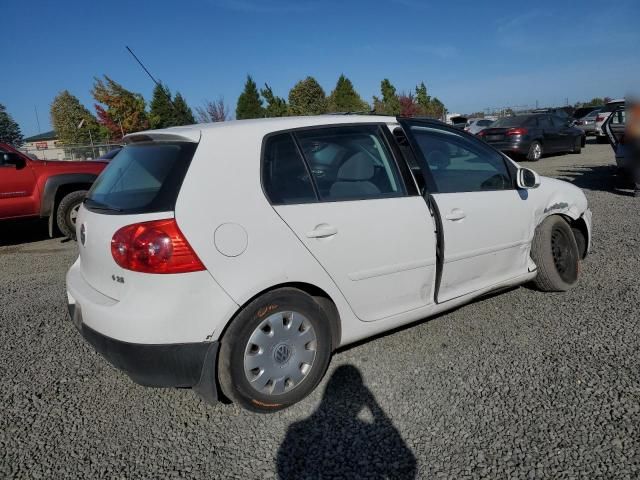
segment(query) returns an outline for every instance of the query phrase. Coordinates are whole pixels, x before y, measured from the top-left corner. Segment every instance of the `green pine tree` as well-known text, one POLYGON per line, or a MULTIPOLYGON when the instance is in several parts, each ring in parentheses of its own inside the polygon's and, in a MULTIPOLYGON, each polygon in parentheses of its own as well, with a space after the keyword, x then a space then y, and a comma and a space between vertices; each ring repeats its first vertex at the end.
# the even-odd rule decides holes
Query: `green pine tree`
POLYGON ((298 82, 289 92, 289 102, 290 112, 294 115, 316 115, 328 112, 328 104, 324 90, 314 78, 309 76, 304 80, 298 82))
POLYGON ((416 86, 415 93, 415 98, 416 102, 420 108, 422 114, 427 115, 431 108, 431 98, 428 94, 426 86, 422 81, 420 85, 416 86))
POLYGON ((369 112, 370 108, 368 104, 362 100, 362 99, 355 90, 351 81, 342 74, 341 74, 338 80, 335 88, 330 95, 328 101, 329 111, 336 112, 369 112))
POLYGON ((176 125, 174 122, 175 118, 174 108, 171 97, 171 92, 167 86, 160 83, 154 87, 152 98, 150 105, 149 120, 150 128, 155 129, 165 128, 176 125))
POLYGON ((274 95, 273 91, 269 85, 265 83, 265 88, 260 90, 261 96, 265 99, 266 103, 265 114, 266 117, 282 117, 288 115, 288 107, 285 99, 274 95))
POLYGON ((239 96, 236 109, 236 118, 240 120, 241 119, 262 118, 265 114, 261 99, 256 84, 250 75, 248 74, 243 93, 239 96))
POLYGON ((0 143, 6 143, 17 147, 23 144, 23 137, 19 125, 14 120, 11 115, 6 112, 6 107, 0 103, 0 143))
POLYGON ((192 109, 188 105, 186 101, 182 95, 178 91, 173 101, 174 111, 173 124, 174 126, 189 125, 196 124, 192 109))
POLYGON ((102 139, 101 131, 96 119, 86 107, 80 103, 79 99, 66 90, 62 90, 54 99, 50 109, 51 123, 59 140, 67 145, 76 144, 89 145, 92 141, 96 143, 102 139))
POLYGON ((401 111, 401 105, 395 88, 388 79, 384 79, 381 83, 381 88, 382 100, 374 96, 374 109, 376 113, 391 115, 398 115, 401 111))

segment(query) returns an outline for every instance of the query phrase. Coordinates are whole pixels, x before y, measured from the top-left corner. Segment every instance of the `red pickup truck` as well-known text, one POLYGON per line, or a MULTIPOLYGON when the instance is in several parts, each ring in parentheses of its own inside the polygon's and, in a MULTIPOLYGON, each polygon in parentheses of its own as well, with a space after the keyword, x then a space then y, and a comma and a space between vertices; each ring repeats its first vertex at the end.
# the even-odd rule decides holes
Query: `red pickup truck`
MULTIPOLYGON (((75 221, 78 209, 87 191, 107 163, 102 161, 52 161, 34 160, 6 144, 0 143, 0 220, 17 218, 40 217, 49 219, 49 234, 53 235, 54 222, 65 236, 75 239, 75 221)), ((0 223, 0 236, 3 229, 2 223, 0 223)))

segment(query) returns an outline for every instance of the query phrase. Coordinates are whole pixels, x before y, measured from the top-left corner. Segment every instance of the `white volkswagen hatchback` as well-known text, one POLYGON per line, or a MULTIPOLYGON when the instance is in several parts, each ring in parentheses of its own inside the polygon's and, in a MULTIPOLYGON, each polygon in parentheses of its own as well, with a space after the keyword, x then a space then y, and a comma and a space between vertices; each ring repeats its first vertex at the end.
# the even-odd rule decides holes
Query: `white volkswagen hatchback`
POLYGON ((308 395, 319 383, 336 348, 458 306, 488 292, 532 281, 542 290, 565 291, 578 283, 579 263, 590 247, 591 215, 583 191, 567 183, 536 175, 471 135, 435 121, 345 115, 252 120, 172 128, 128 135, 125 146, 94 184, 78 215, 79 257, 67 274, 69 311, 76 326, 94 348, 138 383, 151 386, 194 387, 206 400, 231 399, 254 411, 274 411, 288 406, 308 395))

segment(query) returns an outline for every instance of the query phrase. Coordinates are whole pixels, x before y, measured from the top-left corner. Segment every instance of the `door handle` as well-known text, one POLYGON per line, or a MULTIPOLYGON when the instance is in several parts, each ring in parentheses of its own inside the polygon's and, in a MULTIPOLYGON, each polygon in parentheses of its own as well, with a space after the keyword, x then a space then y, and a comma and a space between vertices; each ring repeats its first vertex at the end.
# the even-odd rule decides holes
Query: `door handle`
POLYGON ((451 212, 445 215, 445 219, 452 221, 463 220, 466 216, 465 212, 463 210, 456 208, 454 208, 451 212))
POLYGON ((324 238, 332 236, 338 233, 338 229, 330 225, 322 224, 317 226, 311 231, 306 233, 307 238, 324 238))

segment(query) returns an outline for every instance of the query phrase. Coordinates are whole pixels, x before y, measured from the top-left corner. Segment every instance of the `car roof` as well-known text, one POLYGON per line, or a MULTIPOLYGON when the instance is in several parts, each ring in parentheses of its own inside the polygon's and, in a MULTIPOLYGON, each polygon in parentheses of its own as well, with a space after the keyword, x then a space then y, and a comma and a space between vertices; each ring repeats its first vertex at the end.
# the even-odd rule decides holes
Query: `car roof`
POLYGON ((221 129, 227 130, 230 135, 238 134, 262 137, 273 132, 297 128, 330 125, 365 123, 397 124, 396 118, 392 116, 370 115, 327 115, 269 118, 239 120, 174 127, 158 130, 149 130, 126 135, 124 139, 125 143, 133 143, 148 140, 160 139, 169 140, 182 140, 198 142, 202 135, 206 135, 210 132, 220 133, 221 129))

